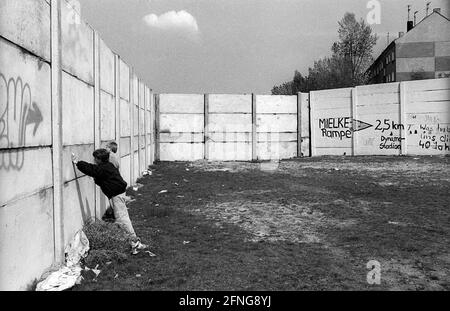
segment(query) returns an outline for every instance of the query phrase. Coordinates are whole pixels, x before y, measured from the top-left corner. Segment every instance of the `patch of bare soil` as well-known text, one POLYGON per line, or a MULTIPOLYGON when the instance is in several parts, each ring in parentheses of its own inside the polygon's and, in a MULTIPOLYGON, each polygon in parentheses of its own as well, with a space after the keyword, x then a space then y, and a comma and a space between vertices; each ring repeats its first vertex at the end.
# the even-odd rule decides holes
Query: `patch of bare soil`
POLYGON ((269 163, 208 163, 203 161, 192 163, 161 163, 153 168, 153 174, 139 181, 144 185, 138 192, 130 191, 135 200, 130 205, 130 213, 135 229, 145 243, 150 242, 152 250, 158 257, 151 257, 144 253, 105 266, 96 282, 86 282, 74 290, 361 290, 450 290, 450 182, 449 157, 321 157, 269 163), (380 262, 380 285, 370 285, 367 281, 367 263, 372 260, 380 262))

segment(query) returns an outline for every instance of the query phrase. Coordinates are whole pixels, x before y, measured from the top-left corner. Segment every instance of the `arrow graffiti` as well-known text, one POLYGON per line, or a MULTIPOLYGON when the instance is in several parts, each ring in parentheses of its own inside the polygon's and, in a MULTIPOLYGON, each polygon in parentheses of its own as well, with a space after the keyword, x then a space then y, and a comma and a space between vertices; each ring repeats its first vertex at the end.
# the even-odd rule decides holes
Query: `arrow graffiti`
POLYGON ((29 125, 34 124, 33 135, 34 137, 40 124, 43 120, 43 117, 41 112, 39 108, 36 103, 37 102, 33 102, 32 107, 28 112, 26 123, 25 127, 26 126, 29 125))
POLYGON ((372 127, 374 126, 370 124, 359 120, 354 119, 353 118, 352 123, 353 124, 351 129, 354 133, 355 132, 367 129, 368 128, 372 127))
POLYGON ((38 129, 43 120, 43 116, 36 102, 32 102, 32 93, 29 84, 24 82, 21 77, 7 79, 1 72, 0 74, 0 148, 8 150, 0 153, 0 170, 21 170, 24 164, 25 156, 25 151, 27 131, 26 130, 29 125, 34 125, 33 132, 34 137, 38 129))

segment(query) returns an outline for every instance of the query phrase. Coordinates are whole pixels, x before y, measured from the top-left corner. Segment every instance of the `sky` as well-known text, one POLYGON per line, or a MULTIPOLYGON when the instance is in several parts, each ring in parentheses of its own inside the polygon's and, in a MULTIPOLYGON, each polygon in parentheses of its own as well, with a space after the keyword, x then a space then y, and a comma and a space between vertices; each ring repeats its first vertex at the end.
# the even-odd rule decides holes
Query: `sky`
POLYGON ((373 30, 380 37, 374 51, 374 58, 387 46, 387 32, 391 40, 396 39, 400 31, 406 31, 407 5, 412 5, 411 17, 416 10, 418 22, 425 17, 426 2, 431 2, 431 9, 439 7, 445 16, 450 17, 450 0, 78 0, 84 20, 97 30, 109 47, 135 69, 139 77, 156 93, 207 93, 270 94, 272 87, 292 79, 296 69, 305 75, 316 59, 331 55, 331 44, 338 40, 338 23, 346 12, 353 12, 359 20, 373 11, 372 3, 380 3, 380 24, 372 24, 373 30))

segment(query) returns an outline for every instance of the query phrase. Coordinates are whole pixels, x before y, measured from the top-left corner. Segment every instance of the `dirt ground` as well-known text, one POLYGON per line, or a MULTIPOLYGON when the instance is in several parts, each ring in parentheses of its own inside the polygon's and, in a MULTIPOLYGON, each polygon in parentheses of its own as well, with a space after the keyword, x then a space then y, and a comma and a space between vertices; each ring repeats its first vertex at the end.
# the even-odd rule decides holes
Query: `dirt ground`
POLYGON ((136 232, 157 256, 151 257, 145 253, 100 266, 101 273, 96 281, 86 281, 74 290, 361 290, 450 290, 450 157, 322 157, 290 160, 279 163, 161 163, 152 168, 153 174, 138 181, 144 185, 139 191, 127 193, 136 200, 128 206, 136 232), (366 266, 371 259, 380 262, 381 285, 368 285, 367 275, 371 269, 366 266))

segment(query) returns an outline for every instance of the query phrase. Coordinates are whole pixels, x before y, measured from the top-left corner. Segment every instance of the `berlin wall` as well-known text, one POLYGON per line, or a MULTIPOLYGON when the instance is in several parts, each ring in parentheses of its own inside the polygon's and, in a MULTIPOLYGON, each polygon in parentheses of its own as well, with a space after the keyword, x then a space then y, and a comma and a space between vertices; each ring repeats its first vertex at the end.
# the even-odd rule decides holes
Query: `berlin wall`
POLYGON ((450 79, 425 80, 362 86, 351 88, 310 92, 312 152, 312 156, 329 155, 441 155, 450 154, 450 79))
POLYGON ((109 48, 96 31, 89 26, 67 2, 55 0, 0 0, 0 290, 25 290, 50 267, 64 260, 64 248, 87 221, 101 218, 109 204, 107 199, 94 184, 93 180, 80 173, 71 162, 71 153, 77 154, 81 159, 92 162, 92 152, 112 140, 118 141, 121 160, 121 173, 130 186, 154 160, 155 145, 154 132, 154 104, 151 90, 133 73, 133 69, 109 48))
POLYGON ((296 96, 282 96, 243 94, 156 94, 158 132, 157 137, 159 148, 157 154, 159 161, 194 161, 198 160, 227 161, 278 160, 310 155, 309 146, 309 103, 308 94, 300 94, 296 96))
POLYGON ((91 28, 65 0, 0 0, 0 290, 25 290, 48 269, 64 260, 64 248, 87 221, 102 218, 109 201, 94 184, 93 180, 80 173, 71 163, 71 153, 78 154, 82 160, 92 161, 92 152, 112 140, 119 142, 120 172, 129 185, 133 185, 147 167, 156 161, 247 161, 287 159, 301 156, 346 155, 450 155, 450 78, 383 84, 314 92, 292 96, 280 96, 245 94, 154 94, 139 78, 132 67, 110 49, 95 30, 91 28))

